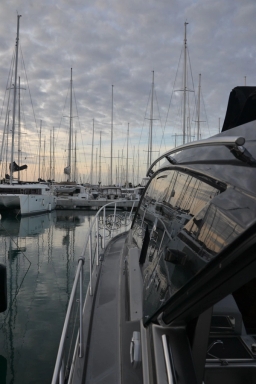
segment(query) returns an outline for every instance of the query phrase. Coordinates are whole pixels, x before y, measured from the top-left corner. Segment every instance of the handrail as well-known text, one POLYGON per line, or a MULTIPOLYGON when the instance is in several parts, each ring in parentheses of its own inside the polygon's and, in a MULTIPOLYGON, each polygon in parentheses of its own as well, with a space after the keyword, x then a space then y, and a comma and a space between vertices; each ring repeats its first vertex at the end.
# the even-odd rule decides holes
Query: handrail
MULTIPOLYGON (((83 282, 83 269, 88 242, 89 244, 90 278, 88 290, 90 295, 93 296, 92 277, 93 272, 92 267, 93 258, 92 255, 92 230, 96 224, 96 268, 99 264, 99 216, 103 210, 104 225, 106 221, 106 208, 114 204, 115 205, 114 216, 115 221, 116 215, 116 207, 118 202, 114 201, 102 206, 97 212, 87 232, 85 243, 81 256, 78 260, 78 264, 66 314, 58 351, 53 375, 52 384, 64 384, 65 380, 64 358, 63 356, 66 337, 71 314, 72 307, 74 302, 76 290, 78 285, 78 281, 80 281, 79 288, 80 288, 79 297, 79 319, 80 323, 77 341, 75 345, 75 349, 79 348, 79 358, 83 357, 84 348, 83 343, 83 288, 82 290, 83 282)), ((129 218, 131 221, 131 217, 135 204, 139 200, 131 200, 133 203, 130 213, 129 218)), ((102 249, 105 249, 105 224, 103 227, 103 238, 102 249)), ((112 232, 114 229, 114 221, 110 230, 111 234, 110 239, 112 236, 112 232)), ((73 367, 71 371, 73 373, 73 367)))
POLYGON ((89 229, 88 230, 86 238, 85 245, 82 252, 82 256, 84 257, 86 250, 89 239, 90 234, 93 227, 96 221, 96 219, 99 215, 102 210, 106 211, 105 210, 105 208, 113 204, 115 204, 116 207, 117 202, 112 202, 110 203, 109 203, 103 206, 98 210, 96 215, 95 215, 93 220, 91 224, 89 229))
POLYGON ((162 337, 162 342, 164 354, 165 363, 166 367, 167 376, 168 384, 174 384, 174 380, 172 372, 172 366, 170 358, 168 349, 168 345, 167 338, 165 334, 163 334, 162 337))
MULTIPOLYGON (((72 307, 78 281, 80 274, 81 269, 82 271, 82 266, 84 262, 82 258, 80 258, 78 262, 78 265, 71 293, 65 319, 62 333, 58 351, 55 367, 52 380, 52 383, 57 383, 58 378, 63 362, 62 356, 63 356, 64 347, 66 336, 68 326, 72 307)), ((59 381, 64 383, 64 377, 59 381)), ((65 375, 60 375, 63 376, 65 375)))
POLYGON ((209 146, 228 146, 235 147, 244 145, 245 141, 246 140, 242 137, 238 136, 226 136, 222 137, 215 137, 207 139, 196 141, 179 146, 168 151, 163 154, 154 161, 149 168, 147 172, 146 176, 150 176, 153 168, 158 162, 164 158, 168 160, 168 156, 174 154, 183 150, 200 147, 209 146))

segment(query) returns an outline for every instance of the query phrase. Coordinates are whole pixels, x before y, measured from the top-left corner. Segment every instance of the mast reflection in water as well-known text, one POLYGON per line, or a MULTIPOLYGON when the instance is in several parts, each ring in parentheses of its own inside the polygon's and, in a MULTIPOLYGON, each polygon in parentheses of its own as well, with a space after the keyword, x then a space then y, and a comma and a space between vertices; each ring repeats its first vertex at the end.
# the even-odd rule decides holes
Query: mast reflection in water
MULTIPOLYGON (((44 215, 20 218, 13 216, 2 217, 0 223, 0 263, 7 265, 7 278, 8 308, 4 313, 0 313, 0 384, 50 383, 55 361, 62 328, 74 277, 78 259, 81 255, 84 243, 85 236, 94 212, 55 211, 44 215)), ((85 289, 88 283, 89 274, 85 268, 85 289)))

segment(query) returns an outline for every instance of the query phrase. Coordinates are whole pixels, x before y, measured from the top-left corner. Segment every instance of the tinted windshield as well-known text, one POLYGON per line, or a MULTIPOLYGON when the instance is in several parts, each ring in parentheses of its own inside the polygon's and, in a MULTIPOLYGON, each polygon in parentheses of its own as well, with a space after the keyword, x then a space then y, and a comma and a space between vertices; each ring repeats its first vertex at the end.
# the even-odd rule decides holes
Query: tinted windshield
POLYGON ((204 179, 200 176, 190 175, 178 171, 168 170, 160 173, 153 178, 145 194, 139 210, 139 217, 133 227, 134 237, 140 247, 142 247, 145 232, 147 227, 149 234, 149 241, 146 250, 146 261, 143 269, 144 289, 144 320, 151 316, 178 290, 192 278, 226 246, 238 236, 254 218, 256 214, 256 205, 254 199, 239 192, 232 188, 225 189, 213 180, 204 179))

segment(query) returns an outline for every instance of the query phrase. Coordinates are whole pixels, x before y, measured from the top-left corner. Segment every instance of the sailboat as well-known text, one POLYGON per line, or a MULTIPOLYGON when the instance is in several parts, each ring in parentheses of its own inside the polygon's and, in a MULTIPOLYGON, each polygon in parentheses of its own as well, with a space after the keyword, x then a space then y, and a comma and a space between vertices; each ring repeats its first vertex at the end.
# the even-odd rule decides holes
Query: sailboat
POLYGON ((76 165, 73 166, 72 161, 73 134, 73 117, 72 113, 73 101, 73 71, 71 67, 70 88, 70 105, 69 128, 68 153, 67 165, 64 169, 64 173, 67 177, 67 181, 55 184, 55 189, 57 196, 57 207, 61 208, 71 204, 71 207, 76 206, 76 203, 72 203, 74 199, 83 200, 87 200, 92 198, 86 187, 80 184, 76 184, 75 177, 76 172, 75 171, 76 165))
POLYGON ((0 185, 0 210, 14 210, 18 210, 18 213, 22 215, 27 215, 45 212, 55 209, 56 203, 56 197, 47 183, 26 183, 14 179, 13 173, 27 168, 27 166, 18 166, 14 160, 14 142, 15 126, 16 108, 17 80, 18 57, 19 49, 19 27, 21 15, 17 15, 17 32, 15 54, 15 75, 13 87, 14 92, 13 103, 12 134, 11 161, 9 166, 10 174, 5 178, 6 183, 0 185))

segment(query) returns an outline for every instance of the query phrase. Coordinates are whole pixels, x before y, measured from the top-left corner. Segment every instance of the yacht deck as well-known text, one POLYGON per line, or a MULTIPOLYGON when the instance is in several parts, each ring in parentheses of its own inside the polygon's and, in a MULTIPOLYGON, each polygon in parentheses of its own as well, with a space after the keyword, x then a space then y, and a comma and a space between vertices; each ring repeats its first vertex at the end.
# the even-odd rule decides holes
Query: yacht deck
POLYGON ((124 272, 124 255, 121 255, 126 236, 123 234, 114 239, 109 245, 105 253, 105 256, 98 271, 99 275, 99 279, 96 291, 93 296, 87 297, 87 300, 84 315, 84 328, 86 350, 83 358, 77 358, 72 384, 91 383, 117 384, 119 383, 142 383, 142 369, 131 370, 130 356, 129 350, 133 332, 135 329, 139 332, 139 321, 130 321, 127 318, 127 306, 125 301, 126 280, 124 272), (87 338, 87 331, 89 328, 90 339, 87 338))

